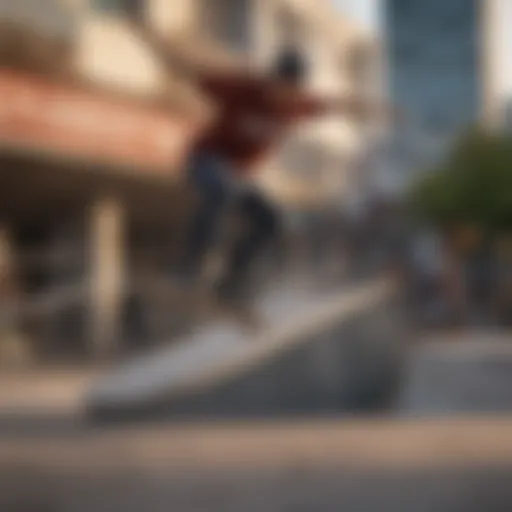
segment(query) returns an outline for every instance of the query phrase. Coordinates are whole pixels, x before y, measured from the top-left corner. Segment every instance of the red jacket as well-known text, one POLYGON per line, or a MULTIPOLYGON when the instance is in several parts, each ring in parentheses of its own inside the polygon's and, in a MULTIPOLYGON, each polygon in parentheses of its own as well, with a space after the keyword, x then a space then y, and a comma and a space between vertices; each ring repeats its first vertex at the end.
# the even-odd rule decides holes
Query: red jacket
POLYGON ((294 88, 284 88, 271 81, 247 75, 211 76, 203 76, 200 86, 214 102, 218 110, 214 120, 196 143, 195 149, 215 152, 230 162, 238 173, 248 174, 261 159, 274 149, 287 129, 295 122, 320 113, 325 109, 323 103, 294 88))

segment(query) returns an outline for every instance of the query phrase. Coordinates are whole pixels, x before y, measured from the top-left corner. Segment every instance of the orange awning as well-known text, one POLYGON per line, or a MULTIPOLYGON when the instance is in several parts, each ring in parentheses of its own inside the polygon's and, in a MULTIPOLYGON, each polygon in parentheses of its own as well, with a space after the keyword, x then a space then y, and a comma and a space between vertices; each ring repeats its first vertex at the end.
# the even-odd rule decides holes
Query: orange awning
POLYGON ((98 163, 136 168, 141 172, 164 175, 171 174, 179 169, 199 128, 183 114, 157 106, 148 101, 124 98, 114 94, 91 90, 76 84, 65 84, 35 75, 0 68, 0 145, 35 151, 40 150, 74 158, 89 159, 98 163))

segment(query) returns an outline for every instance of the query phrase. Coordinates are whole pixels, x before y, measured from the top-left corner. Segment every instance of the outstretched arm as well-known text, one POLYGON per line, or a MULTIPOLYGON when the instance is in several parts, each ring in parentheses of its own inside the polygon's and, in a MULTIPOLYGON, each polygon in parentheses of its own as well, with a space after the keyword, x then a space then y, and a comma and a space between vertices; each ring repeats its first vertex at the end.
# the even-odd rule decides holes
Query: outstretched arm
POLYGON ((214 74, 210 73, 203 74, 201 81, 205 87, 215 96, 225 96, 230 94, 245 95, 249 101, 253 99, 267 105, 267 109, 285 118, 291 118, 302 119, 331 114, 337 114, 363 120, 396 120, 399 114, 380 101, 368 99, 361 96, 349 95, 330 98, 324 98, 316 96, 300 88, 283 85, 270 78, 246 71, 240 70, 227 72, 214 74))
POLYGON ((244 94, 249 97, 254 97, 265 102, 271 110, 278 112, 285 117, 298 119, 323 115, 331 113, 366 119, 396 119, 396 113, 379 102, 371 102, 360 97, 342 97, 331 99, 317 98, 297 87, 283 86, 270 77, 266 77, 257 73, 250 69, 245 69, 240 66, 228 66, 221 70, 203 69, 198 63, 193 63, 178 51, 173 50, 173 45, 166 41, 148 25, 136 19, 131 19, 132 27, 165 65, 174 71, 179 70, 197 80, 212 96, 226 99, 226 95, 233 94, 244 94))
POLYGON ((291 116, 304 117, 311 117, 332 114, 345 115, 356 119, 369 120, 396 119, 399 115, 391 108, 379 101, 374 101, 358 96, 343 96, 331 98, 323 98, 314 96, 306 92, 286 87, 275 86, 270 92, 271 97, 277 108, 282 110, 284 113, 289 112, 291 116))
POLYGON ((224 100, 229 99, 230 95, 245 96, 248 101, 254 101, 261 105, 266 105, 266 110, 274 112, 280 117, 297 120, 331 114, 337 114, 358 119, 381 120, 388 120, 397 118, 397 113, 379 101, 374 101, 358 96, 341 96, 333 98, 322 98, 311 94, 297 87, 284 86, 270 78, 243 70, 233 70, 222 73, 203 73, 200 80, 204 88, 213 95, 224 100))

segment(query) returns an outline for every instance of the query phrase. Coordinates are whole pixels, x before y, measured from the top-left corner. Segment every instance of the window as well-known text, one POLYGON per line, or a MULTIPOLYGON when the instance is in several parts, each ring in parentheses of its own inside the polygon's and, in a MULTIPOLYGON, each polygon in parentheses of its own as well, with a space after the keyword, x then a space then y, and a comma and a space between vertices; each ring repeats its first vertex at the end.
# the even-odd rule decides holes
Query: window
POLYGON ((282 42, 285 46, 289 45, 293 46, 302 41, 304 33, 304 28, 296 15, 288 9, 281 8, 277 16, 277 21, 278 33, 281 34, 282 42))
POLYGON ((425 128, 428 133, 432 134, 436 134, 446 132, 451 123, 448 116, 446 112, 431 110, 426 114, 425 119, 425 128))
POLYGON ((145 0, 91 0, 91 7, 93 11, 117 15, 129 15, 135 17, 142 17, 145 9, 145 0))
POLYGON ((225 44, 229 47, 236 51, 245 51, 249 48, 250 42, 250 12, 252 0, 202 0, 198 7, 201 14, 201 24, 203 29, 215 39, 225 44))
POLYGON ((355 85, 363 89, 374 86, 375 84, 374 80, 376 77, 377 63, 378 65, 377 56, 372 47, 367 45, 357 45, 351 49, 347 57, 347 71, 350 78, 355 85))
POLYGON ((397 61, 402 65, 408 65, 417 61, 417 60, 421 54, 421 46, 409 42, 407 43, 403 42, 396 45, 394 49, 394 56, 397 61))
POLYGON ((312 142, 304 142, 300 140, 292 139, 281 148, 280 159, 284 172, 291 178, 307 181, 313 183, 318 181, 320 176, 328 164, 328 157, 325 149, 312 142))

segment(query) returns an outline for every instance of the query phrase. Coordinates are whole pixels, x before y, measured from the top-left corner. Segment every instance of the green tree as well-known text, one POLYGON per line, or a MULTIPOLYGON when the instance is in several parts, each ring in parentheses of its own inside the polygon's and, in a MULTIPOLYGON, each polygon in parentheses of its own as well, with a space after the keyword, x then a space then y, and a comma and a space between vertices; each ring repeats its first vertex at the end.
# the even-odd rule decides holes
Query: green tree
POLYGON ((506 136, 494 135, 475 130, 462 137, 439 167, 428 173, 413 189, 410 197, 414 211, 424 220, 444 230, 469 225, 488 233, 507 232, 512 231, 512 139, 506 136))

